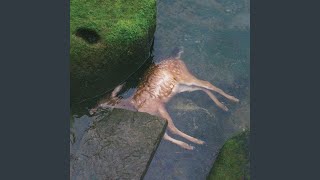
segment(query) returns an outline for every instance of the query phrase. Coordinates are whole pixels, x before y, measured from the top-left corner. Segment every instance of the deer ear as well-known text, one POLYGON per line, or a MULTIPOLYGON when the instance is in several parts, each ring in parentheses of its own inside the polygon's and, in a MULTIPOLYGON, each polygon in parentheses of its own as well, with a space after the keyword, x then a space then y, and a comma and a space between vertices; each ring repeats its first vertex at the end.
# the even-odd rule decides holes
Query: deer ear
POLYGON ((181 58, 181 54, 184 52, 184 48, 185 47, 182 46, 174 48, 174 50, 172 52, 171 56, 175 59, 180 59, 181 58))

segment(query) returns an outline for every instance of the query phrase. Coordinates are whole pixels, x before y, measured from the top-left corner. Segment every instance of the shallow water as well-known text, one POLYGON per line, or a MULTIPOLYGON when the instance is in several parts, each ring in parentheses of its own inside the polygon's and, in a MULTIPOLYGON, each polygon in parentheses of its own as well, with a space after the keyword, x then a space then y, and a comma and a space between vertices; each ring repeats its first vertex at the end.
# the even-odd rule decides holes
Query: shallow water
MULTIPOLYGON (((213 0, 181 0, 177 1, 167 0, 158 1, 157 29, 155 34, 154 53, 156 61, 160 61, 163 54, 169 54, 173 47, 184 46, 184 52, 181 57, 186 63, 191 72, 196 76, 201 79, 209 81, 222 89, 228 93, 233 95, 240 99, 240 103, 233 103, 221 96, 217 95, 220 100, 228 106, 230 112, 225 112, 219 109, 205 93, 198 91, 178 94, 167 104, 167 108, 177 128, 190 135, 205 141, 206 145, 198 145, 187 142, 196 147, 194 151, 190 151, 182 149, 173 144, 163 140, 160 144, 144 179, 147 180, 179 179, 184 180, 205 179, 216 157, 219 150, 226 140, 236 133, 249 128, 250 118, 250 30, 249 0, 226 0, 216 1, 222 5, 217 7, 213 0)), ((173 137, 180 140, 187 141, 177 136, 171 135, 173 137)))
MULTIPOLYGON (((200 79, 207 80, 228 93, 240 99, 240 103, 234 103, 215 93, 220 101, 224 103, 229 108, 229 112, 225 112, 219 109, 205 93, 199 91, 178 94, 167 104, 167 108, 177 128, 189 135, 205 141, 206 145, 196 145, 169 133, 173 137, 195 146, 195 150, 191 151, 186 150, 166 141, 161 142, 145 176, 145 180, 181 179, 182 180, 205 179, 220 149, 226 140, 236 133, 249 128, 250 120, 250 13, 249 0, 198 0, 158 0, 157 27, 155 36, 153 56, 144 67, 127 81, 126 91, 122 93, 123 97, 130 96, 147 66, 152 63, 157 63, 170 54, 175 47, 184 46, 182 57, 191 72, 200 79)), ((71 140, 76 141, 89 126, 92 120, 89 116, 84 116, 72 118, 71 140)))

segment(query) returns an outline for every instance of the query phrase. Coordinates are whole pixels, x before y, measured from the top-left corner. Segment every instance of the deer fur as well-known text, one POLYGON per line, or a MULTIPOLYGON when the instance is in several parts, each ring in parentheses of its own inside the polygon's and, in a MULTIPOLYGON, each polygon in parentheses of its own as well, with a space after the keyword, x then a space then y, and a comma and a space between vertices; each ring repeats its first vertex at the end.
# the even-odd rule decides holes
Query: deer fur
MULTIPOLYGON (((164 105, 174 96, 179 93, 188 91, 189 92, 200 90, 206 93, 215 103, 219 107, 225 111, 228 111, 228 108, 220 102, 217 98, 211 91, 218 93, 230 100, 236 102, 240 101, 236 98, 227 94, 224 91, 213 85, 210 82, 201 80, 192 75, 187 68, 184 62, 181 59, 182 50, 177 53, 177 56, 168 58, 155 65, 151 66, 147 71, 143 79, 138 86, 134 94, 130 97, 126 99, 121 99, 116 96, 124 85, 117 86, 112 93, 110 98, 101 102, 94 108, 90 110, 90 114, 94 114, 98 108, 118 108, 141 112, 145 112, 166 119, 168 123, 168 128, 172 133, 180 136, 196 144, 204 144, 204 141, 198 139, 188 135, 176 128, 171 118, 164 105)), ((182 141, 174 139, 165 133, 163 138, 185 149, 192 150, 194 149, 194 147, 182 141)))

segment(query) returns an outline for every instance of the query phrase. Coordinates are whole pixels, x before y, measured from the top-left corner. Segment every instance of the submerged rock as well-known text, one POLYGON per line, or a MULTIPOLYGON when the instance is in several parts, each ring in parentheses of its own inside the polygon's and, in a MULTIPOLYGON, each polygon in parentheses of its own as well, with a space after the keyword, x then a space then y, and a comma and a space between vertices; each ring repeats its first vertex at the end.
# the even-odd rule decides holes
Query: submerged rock
POLYGON ((89 98, 113 88, 127 78, 143 64, 149 56, 156 24, 156 0, 132 0, 128 1, 122 0, 115 1, 111 0, 92 1, 90 0, 70 0, 70 38, 71 98, 72 102, 79 102, 84 99, 89 98))
POLYGON ((167 125, 165 120, 159 118, 145 113, 134 112, 125 110, 115 109, 108 114, 101 117, 96 117, 92 124, 77 137, 75 143, 71 144, 70 161, 70 178, 79 180, 82 179, 97 179, 101 180, 108 179, 128 179, 132 180, 144 178, 143 177, 158 145, 161 140, 167 125))
POLYGON ((224 145, 220 151, 218 156, 206 180, 235 180, 239 179, 244 180, 250 180, 250 173, 249 150, 249 131, 244 131, 238 135, 228 140, 224 145))

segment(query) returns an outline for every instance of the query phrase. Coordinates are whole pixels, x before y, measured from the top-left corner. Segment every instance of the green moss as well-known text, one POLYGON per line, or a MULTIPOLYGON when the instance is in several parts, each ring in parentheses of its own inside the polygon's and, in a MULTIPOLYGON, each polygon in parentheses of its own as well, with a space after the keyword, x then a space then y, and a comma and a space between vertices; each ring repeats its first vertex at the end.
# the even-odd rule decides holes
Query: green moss
POLYGON ((70 24, 71 36, 74 36, 76 31, 79 27, 92 29, 98 32, 101 36, 103 42, 107 42, 111 43, 114 42, 119 43, 119 41, 129 43, 140 38, 144 38, 146 34, 153 25, 155 25, 155 16, 156 0, 129 0, 131 1, 123 0, 71 0, 70 4, 71 8, 70 14, 71 18, 70 24))
POLYGON ((250 179, 249 168, 250 164, 249 163, 249 151, 248 147, 249 143, 249 131, 245 131, 227 141, 222 148, 211 170, 207 179, 210 180, 235 180, 250 179))
POLYGON ((149 55, 156 23, 156 0, 70 0, 70 48, 71 70, 71 104, 102 93, 112 88, 122 81, 139 68, 148 57, 149 55), (89 33, 81 31, 86 29, 89 33))

